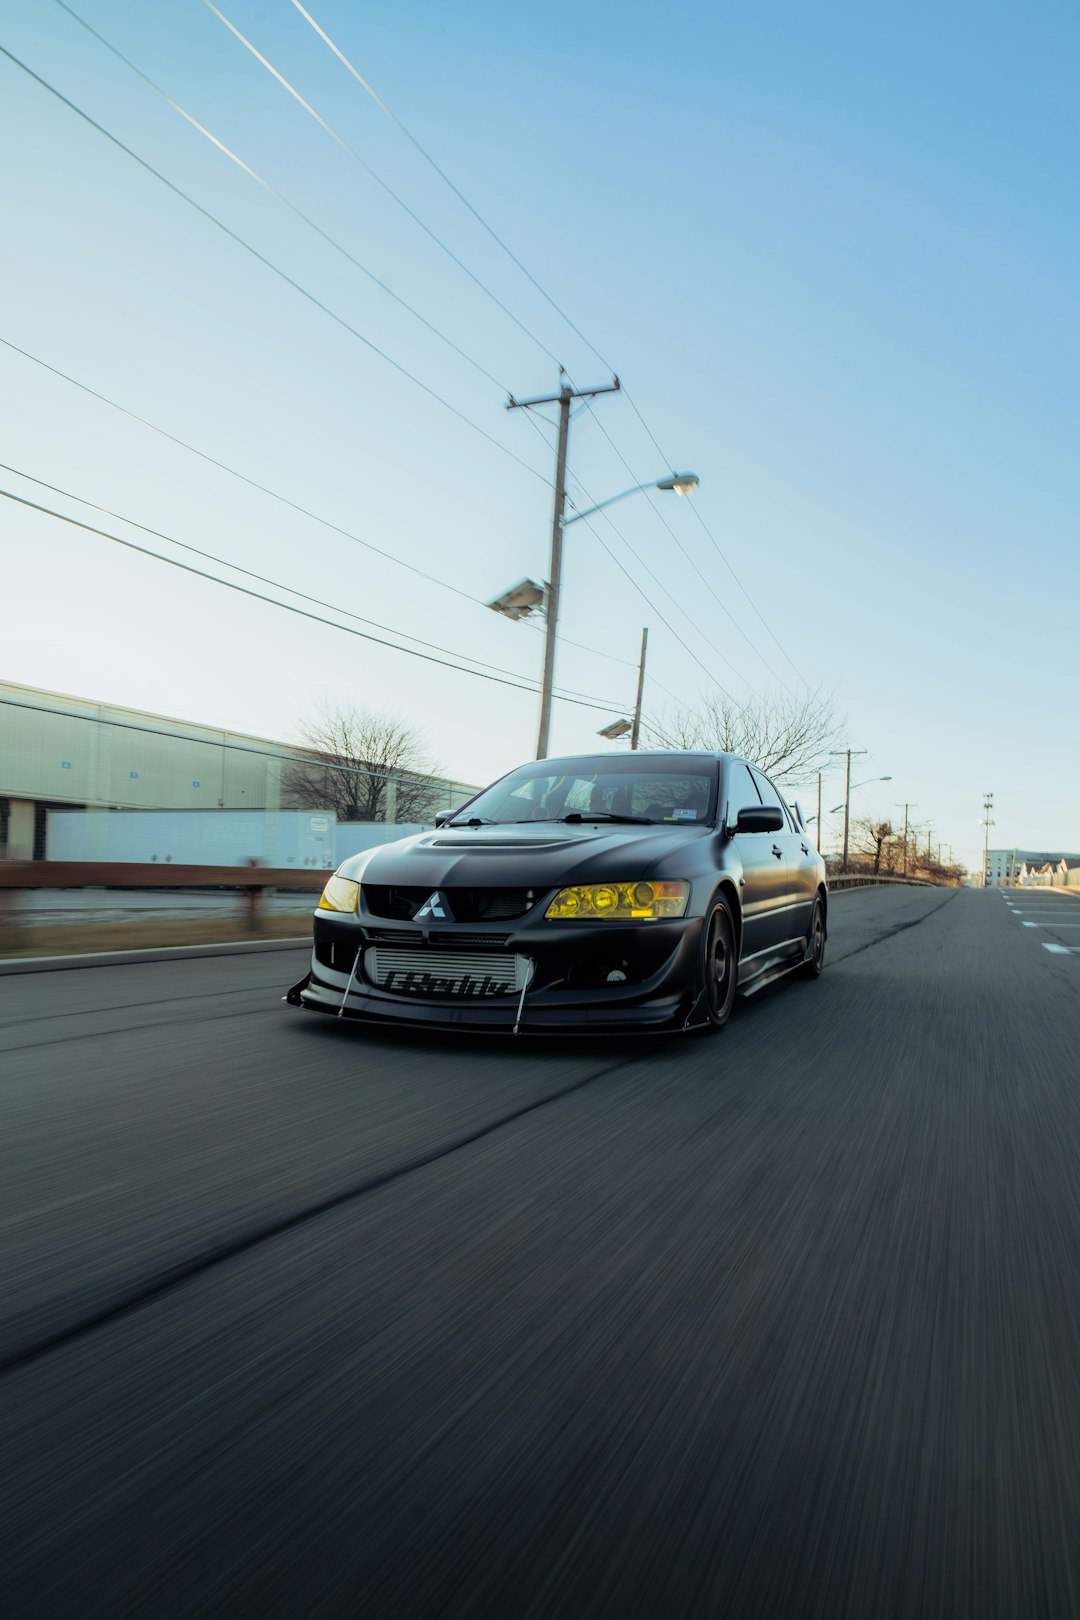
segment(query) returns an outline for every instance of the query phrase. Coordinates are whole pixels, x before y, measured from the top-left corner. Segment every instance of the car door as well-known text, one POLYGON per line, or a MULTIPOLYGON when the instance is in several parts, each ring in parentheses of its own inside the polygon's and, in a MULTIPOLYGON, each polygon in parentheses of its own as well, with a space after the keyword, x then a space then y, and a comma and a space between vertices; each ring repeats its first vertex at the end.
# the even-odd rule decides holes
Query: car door
POLYGON ((748 765, 741 761, 730 761, 724 790, 727 804, 726 827, 733 834, 742 869, 741 900, 743 924, 742 960, 745 965, 744 978, 764 969, 777 952, 782 935, 782 908, 787 898, 787 857, 780 841, 783 833, 735 831, 738 814, 742 809, 760 806, 763 802, 748 765))
POLYGON ((800 932, 805 936, 809 931, 813 908, 821 876, 820 865, 820 856, 813 840, 808 833, 796 808, 789 807, 794 832, 792 864, 789 874, 793 895, 801 908, 799 914, 800 932))
POLYGON ((764 804, 778 807, 784 815, 783 828, 775 837, 784 871, 783 891, 776 899, 776 943, 781 950, 793 953, 809 932, 813 887, 807 895, 806 879, 808 874, 803 871, 804 850, 809 848, 809 840, 797 830, 793 816, 778 790, 763 772, 753 767, 752 776, 764 804))

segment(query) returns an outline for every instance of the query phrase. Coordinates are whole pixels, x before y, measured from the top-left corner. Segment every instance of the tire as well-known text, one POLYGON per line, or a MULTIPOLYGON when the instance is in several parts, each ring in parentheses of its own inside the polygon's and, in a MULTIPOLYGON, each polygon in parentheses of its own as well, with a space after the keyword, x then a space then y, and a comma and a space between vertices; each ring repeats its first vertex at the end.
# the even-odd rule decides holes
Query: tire
POLYGON ((734 1003, 738 970, 738 960, 735 942, 735 932, 729 908, 725 900, 717 897, 712 904, 702 932, 702 993, 707 1021, 702 1027, 707 1033, 722 1029, 730 1018, 734 1003))
POLYGON ((805 977, 812 979, 818 979, 823 971, 826 939, 825 909, 819 893, 815 899, 810 928, 807 940, 807 948, 811 953, 809 959, 803 963, 802 972, 805 977))

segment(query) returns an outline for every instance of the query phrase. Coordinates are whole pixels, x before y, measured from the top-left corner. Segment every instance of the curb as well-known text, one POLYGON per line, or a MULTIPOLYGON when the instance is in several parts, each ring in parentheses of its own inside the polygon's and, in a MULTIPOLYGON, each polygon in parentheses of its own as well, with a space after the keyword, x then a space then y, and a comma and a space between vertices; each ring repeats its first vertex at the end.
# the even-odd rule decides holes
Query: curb
POLYGON ((311 942, 309 935, 295 939, 225 942, 203 945, 181 946, 51 957, 12 958, 0 960, 0 976, 29 973, 195 959, 220 955, 241 955, 283 951, 310 950, 311 942))

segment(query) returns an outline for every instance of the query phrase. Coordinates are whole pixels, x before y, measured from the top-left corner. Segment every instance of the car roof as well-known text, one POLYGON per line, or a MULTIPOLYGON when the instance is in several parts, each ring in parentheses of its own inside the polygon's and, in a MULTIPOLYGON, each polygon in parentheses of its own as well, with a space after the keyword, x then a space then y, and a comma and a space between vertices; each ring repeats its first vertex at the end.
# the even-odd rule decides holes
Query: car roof
MULTIPOLYGON (((741 756, 710 750, 649 749, 634 751, 634 758, 651 758, 659 760, 688 760, 698 761, 707 760, 718 761, 726 759, 741 759, 741 756)), ((601 756, 597 753, 552 757, 545 762, 555 767, 572 766, 584 760, 592 760, 601 756)), ((629 758, 629 755, 622 756, 612 753, 604 756, 612 759, 629 758)))

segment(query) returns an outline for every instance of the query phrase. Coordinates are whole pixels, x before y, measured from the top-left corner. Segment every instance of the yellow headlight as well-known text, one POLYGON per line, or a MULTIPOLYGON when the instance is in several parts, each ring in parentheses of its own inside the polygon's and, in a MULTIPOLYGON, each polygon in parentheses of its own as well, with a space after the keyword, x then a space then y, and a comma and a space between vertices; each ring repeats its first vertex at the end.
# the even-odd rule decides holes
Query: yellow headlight
POLYGON ((689 900, 690 885, 683 882, 640 882, 588 885, 565 888, 558 893, 544 915, 551 920, 654 920, 683 917, 689 900))
POLYGON ((318 908, 338 912, 356 912, 360 887, 358 883, 334 875, 327 882, 318 904, 318 908))

